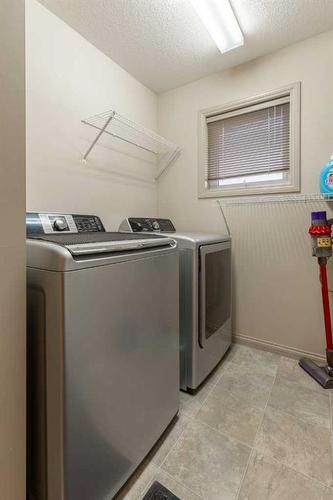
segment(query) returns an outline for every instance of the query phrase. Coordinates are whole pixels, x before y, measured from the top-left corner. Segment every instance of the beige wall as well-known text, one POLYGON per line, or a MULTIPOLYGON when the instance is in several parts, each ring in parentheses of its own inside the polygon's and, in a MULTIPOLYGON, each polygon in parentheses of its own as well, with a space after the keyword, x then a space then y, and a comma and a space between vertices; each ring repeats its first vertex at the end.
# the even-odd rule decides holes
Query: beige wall
MULTIPOLYGON (((173 219, 180 230, 225 231, 223 221, 214 199, 197 200, 197 126, 198 110, 271 90, 295 81, 301 81, 302 193, 317 192, 319 167, 326 162, 333 147, 330 122, 333 113, 332 70, 333 33, 326 33, 238 67, 211 76, 161 95, 157 97, 36 1, 29 0, 27 8, 27 209, 34 210, 81 212, 91 211, 100 215, 109 229, 116 229, 123 217, 133 214, 144 216, 157 213, 173 219), (132 119, 153 129, 157 126, 156 106, 158 105, 158 131, 184 148, 182 156, 161 178, 158 187, 150 181, 152 170, 137 158, 115 151, 116 144, 103 139, 92 153, 85 166, 80 160, 95 135, 94 131, 80 123, 81 118, 113 108, 132 119)), ((257 339, 271 346, 282 345, 291 349, 323 354, 322 316, 315 261, 311 258, 307 230, 310 209, 321 208, 322 204, 293 204, 235 207, 227 208, 227 214, 233 236, 234 252, 234 331, 243 338, 257 339)))
POLYGON ((1 278, 0 295, 0 473, 0 496, 2 500, 25 500, 25 423, 26 419, 25 404, 25 230, 24 222, 25 204, 25 109, 24 54, 24 0, 1 0, 0 5, 0 179, 0 210, 2 217, 2 229, 0 237, 0 274, 1 278))
POLYGON ((148 214, 157 212, 157 190, 152 178, 152 168, 141 160, 135 149, 124 149, 123 144, 108 137, 102 140, 90 154, 87 164, 83 165, 81 159, 96 135, 96 131, 80 123, 81 119, 112 109, 145 126, 156 130, 157 120, 157 96, 145 87, 53 14, 35 0, 29 0, 27 6, 27 210, 46 211, 67 211, 71 213, 95 213, 101 216, 108 229, 117 229, 122 219, 131 214, 148 214), (128 152, 135 156, 123 155, 128 152))
MULTIPOLYGON (((159 108, 158 121, 160 133, 165 135, 183 148, 182 156, 161 179, 159 185, 159 215, 172 218, 179 230, 194 230, 220 232, 226 230, 215 200, 210 199, 199 200, 197 196, 197 138, 198 110, 265 92, 296 81, 301 81, 301 184, 303 193, 315 193, 318 189, 318 176, 320 167, 325 164, 333 150, 332 129, 333 103, 333 32, 327 32, 246 64, 210 76, 159 96, 159 108)), ((324 204, 284 203, 280 205, 269 204, 227 208, 226 212, 232 233, 234 249, 234 331, 244 339, 256 339, 271 347, 282 345, 296 351, 306 351, 317 354, 323 354, 323 325, 316 263, 310 254, 310 243, 306 234, 310 210, 321 209, 324 204)))

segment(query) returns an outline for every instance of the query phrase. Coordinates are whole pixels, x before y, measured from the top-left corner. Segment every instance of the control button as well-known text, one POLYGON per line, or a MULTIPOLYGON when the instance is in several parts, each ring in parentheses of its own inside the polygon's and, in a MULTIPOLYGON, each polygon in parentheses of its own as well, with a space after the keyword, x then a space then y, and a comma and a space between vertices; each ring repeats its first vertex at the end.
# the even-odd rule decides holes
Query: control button
POLYGON ((156 220, 152 222, 152 226, 154 230, 159 230, 160 228, 159 224, 156 220))
POLYGON ((54 220, 53 225, 54 230, 59 231, 63 231, 68 229, 68 227, 67 223, 65 219, 61 219, 59 218, 54 220))

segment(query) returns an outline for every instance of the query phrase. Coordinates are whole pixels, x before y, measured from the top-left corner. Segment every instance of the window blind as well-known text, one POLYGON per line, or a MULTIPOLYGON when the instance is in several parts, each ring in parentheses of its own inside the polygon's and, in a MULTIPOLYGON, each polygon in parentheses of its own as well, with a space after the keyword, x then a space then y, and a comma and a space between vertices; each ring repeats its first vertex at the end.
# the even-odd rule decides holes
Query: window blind
POLYGON ((220 180, 229 178, 289 170, 290 166, 290 141, 289 124, 290 102, 279 104, 272 104, 262 109, 239 111, 233 117, 231 112, 224 118, 222 114, 219 118, 207 119, 208 139, 208 153, 206 173, 206 181, 220 180))

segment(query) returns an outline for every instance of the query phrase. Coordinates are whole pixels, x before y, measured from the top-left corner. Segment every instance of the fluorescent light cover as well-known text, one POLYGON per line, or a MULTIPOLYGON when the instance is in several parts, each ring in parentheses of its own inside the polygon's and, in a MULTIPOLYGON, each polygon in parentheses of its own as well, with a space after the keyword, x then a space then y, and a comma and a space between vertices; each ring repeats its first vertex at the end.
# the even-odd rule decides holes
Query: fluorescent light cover
POLYGON ((229 51, 244 44, 244 38, 232 8, 228 0, 191 0, 193 6, 212 38, 221 52, 222 53, 229 51))

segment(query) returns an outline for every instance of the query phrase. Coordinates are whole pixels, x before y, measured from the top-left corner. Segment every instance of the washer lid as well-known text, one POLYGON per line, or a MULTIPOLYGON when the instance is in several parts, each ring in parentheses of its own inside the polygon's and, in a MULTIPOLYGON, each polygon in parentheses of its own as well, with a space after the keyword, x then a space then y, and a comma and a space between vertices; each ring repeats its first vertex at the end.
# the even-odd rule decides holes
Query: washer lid
POLYGON ((70 251, 73 256, 106 253, 129 251, 167 246, 171 246, 174 244, 173 239, 159 235, 148 235, 129 233, 107 232, 99 233, 55 234, 30 236, 29 239, 45 241, 53 243, 64 247, 70 251))
POLYGON ((176 232, 168 235, 178 243, 179 248, 195 250, 204 245, 209 245, 218 243, 231 242, 231 236, 224 234, 219 234, 184 232, 185 233, 176 232))

